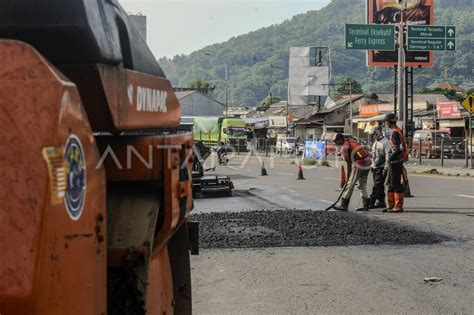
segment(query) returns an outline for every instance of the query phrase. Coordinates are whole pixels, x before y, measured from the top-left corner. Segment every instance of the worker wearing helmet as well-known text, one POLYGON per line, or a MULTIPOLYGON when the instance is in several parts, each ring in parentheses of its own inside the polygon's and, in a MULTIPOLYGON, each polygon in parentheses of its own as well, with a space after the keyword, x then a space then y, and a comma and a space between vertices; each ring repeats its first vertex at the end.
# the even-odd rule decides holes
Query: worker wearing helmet
POLYGON ((388 207, 383 210, 383 212, 389 212, 396 213, 403 212, 404 196, 404 189, 401 180, 403 172, 403 163, 408 159, 408 147, 405 138, 401 129, 396 126, 397 118, 394 113, 388 113, 385 117, 385 124, 391 131, 390 139, 391 151, 388 178, 388 207))
POLYGON ((338 146, 341 146, 340 152, 343 159, 347 164, 347 173, 350 175, 342 193, 342 198, 340 204, 334 207, 335 210, 348 211, 348 207, 355 185, 357 184, 361 193, 362 201, 363 206, 355 210, 360 211, 369 211, 369 197, 367 191, 367 180, 370 169, 371 161, 370 155, 360 143, 354 139, 344 139, 343 134, 337 133, 334 143, 338 146))
POLYGON ((391 146, 389 140, 385 136, 381 128, 376 126, 371 134, 375 140, 371 150, 372 162, 371 169, 373 177, 373 186, 369 206, 370 209, 381 208, 386 208, 385 197, 385 182, 390 164, 390 156, 391 146))

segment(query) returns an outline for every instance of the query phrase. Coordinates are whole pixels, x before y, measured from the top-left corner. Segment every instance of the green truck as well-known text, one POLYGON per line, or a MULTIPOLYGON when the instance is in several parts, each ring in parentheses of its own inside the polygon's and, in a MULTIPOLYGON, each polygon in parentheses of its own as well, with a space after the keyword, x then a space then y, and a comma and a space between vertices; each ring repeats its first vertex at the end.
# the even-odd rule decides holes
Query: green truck
POLYGON ((209 145, 214 145, 216 146, 221 142, 225 143, 228 147, 232 147, 237 151, 246 151, 247 143, 247 136, 245 128, 245 121, 240 118, 210 117, 194 117, 193 134, 194 141, 201 141, 209 145))

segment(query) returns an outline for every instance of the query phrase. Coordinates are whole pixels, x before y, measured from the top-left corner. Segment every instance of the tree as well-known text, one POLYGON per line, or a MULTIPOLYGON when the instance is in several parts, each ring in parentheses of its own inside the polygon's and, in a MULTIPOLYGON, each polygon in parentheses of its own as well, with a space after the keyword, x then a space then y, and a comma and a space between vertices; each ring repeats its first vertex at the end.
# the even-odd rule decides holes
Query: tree
POLYGON ((268 95, 262 100, 261 100, 260 104, 259 109, 264 109, 262 110, 268 109, 269 106, 276 103, 280 102, 281 100, 282 99, 277 96, 272 96, 270 100, 270 96, 268 95))
POLYGON ((466 98, 468 96, 470 95, 474 95, 474 88, 472 88, 468 90, 464 93, 466 98))
POLYGON ((352 91, 352 94, 362 94, 363 92, 362 88, 360 83, 351 77, 343 77, 341 83, 337 86, 336 90, 337 94, 342 95, 350 95, 352 91))
POLYGON ((463 94, 458 93, 454 90, 451 89, 441 88, 438 87, 433 89, 425 87, 417 91, 418 93, 425 94, 442 94, 446 96, 449 100, 461 102, 464 98, 463 94))
MULTIPOLYGON (((393 67, 366 67, 366 51, 345 50, 344 24, 349 23, 359 24, 365 21, 365 1, 357 0, 333 0, 324 8, 297 15, 287 21, 257 30, 245 35, 236 36, 225 42, 211 45, 188 55, 179 55, 172 58, 160 58, 160 64, 173 86, 186 87, 196 78, 205 78, 218 86, 213 93, 217 99, 225 99, 224 69, 222 59, 226 60, 229 70, 228 95, 238 104, 242 103, 256 105, 268 94, 267 80, 277 81, 271 88, 273 95, 287 98, 289 70, 289 55, 290 47, 298 47, 310 44, 323 47, 331 42, 331 72, 335 82, 339 83, 342 76, 349 76, 361 83, 365 93, 393 92, 393 67), (213 56, 206 56, 210 51, 213 56)), ((414 75, 414 90, 431 85, 435 80, 453 82, 459 84, 472 81, 472 69, 474 69, 474 51, 472 47, 474 40, 474 21, 471 10, 465 9, 472 7, 472 0, 436 1, 435 20, 438 25, 458 25, 457 33, 458 37, 456 52, 438 52, 433 67, 417 69, 414 75)))
POLYGON ((208 92, 212 92, 216 89, 216 85, 212 85, 208 82, 204 81, 200 79, 198 79, 191 82, 188 87, 192 89, 195 89, 205 93, 206 94, 210 93, 208 92))

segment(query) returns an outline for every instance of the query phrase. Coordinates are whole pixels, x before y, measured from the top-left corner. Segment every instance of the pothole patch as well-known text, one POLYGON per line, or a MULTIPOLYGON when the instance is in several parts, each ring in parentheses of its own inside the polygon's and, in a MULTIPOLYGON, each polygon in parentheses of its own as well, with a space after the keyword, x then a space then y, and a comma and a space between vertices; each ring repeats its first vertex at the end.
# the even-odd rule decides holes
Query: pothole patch
POLYGON ((232 212, 192 214, 191 220, 200 222, 200 248, 247 248, 280 247, 329 246, 380 245, 399 245, 432 244, 450 240, 448 237, 434 232, 424 231, 412 227, 371 218, 351 213, 311 211, 312 210, 285 210, 265 211, 232 212))

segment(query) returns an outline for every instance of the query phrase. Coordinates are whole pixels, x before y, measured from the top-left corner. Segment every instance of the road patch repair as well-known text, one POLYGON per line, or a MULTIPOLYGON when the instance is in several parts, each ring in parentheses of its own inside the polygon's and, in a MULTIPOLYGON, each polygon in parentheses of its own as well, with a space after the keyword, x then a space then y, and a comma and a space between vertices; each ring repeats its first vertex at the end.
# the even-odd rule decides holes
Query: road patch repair
POLYGON ((355 213, 328 212, 308 210, 264 210, 240 212, 199 213, 191 215, 191 220, 200 222, 200 248, 255 248, 280 247, 331 246, 380 245, 400 245, 433 244, 451 240, 449 237, 434 232, 420 230, 413 227, 366 217, 355 213))

